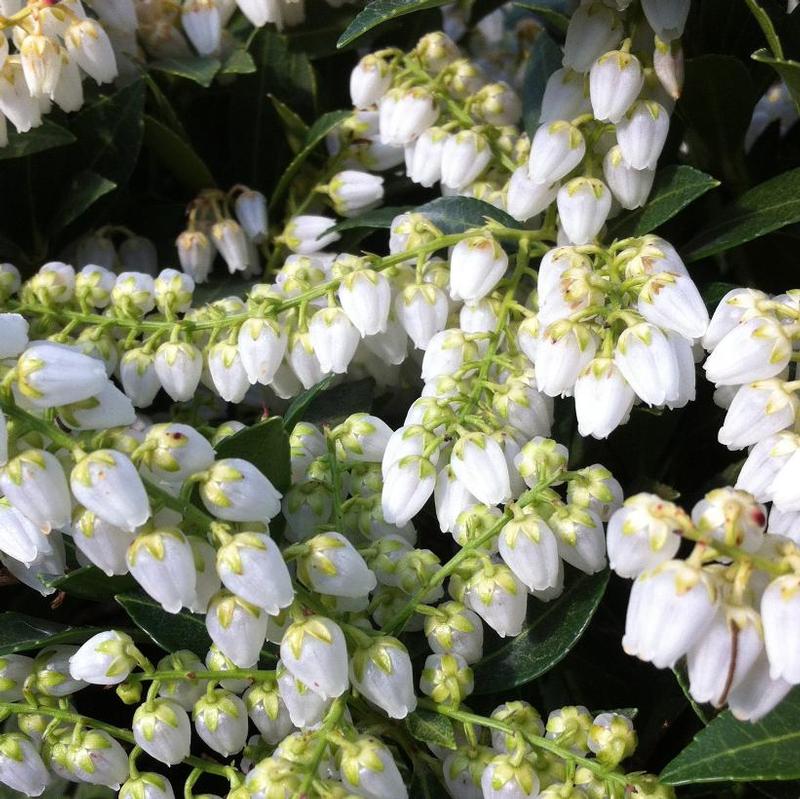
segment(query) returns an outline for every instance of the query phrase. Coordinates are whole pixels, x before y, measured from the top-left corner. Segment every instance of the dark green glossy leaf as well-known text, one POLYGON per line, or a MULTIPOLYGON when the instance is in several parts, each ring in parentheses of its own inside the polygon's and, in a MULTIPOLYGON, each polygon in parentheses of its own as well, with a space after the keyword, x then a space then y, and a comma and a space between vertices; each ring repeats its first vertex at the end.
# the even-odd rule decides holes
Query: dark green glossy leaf
POLYGON ((785 83, 797 109, 800 111, 800 65, 797 61, 785 59, 780 59, 776 58, 765 49, 754 52, 752 58, 757 61, 771 66, 785 83))
POLYGON ((672 165, 658 171, 650 197, 645 207, 623 215, 609 224, 609 236, 616 238, 631 236, 641 236, 653 231, 703 194, 720 185, 716 179, 698 170, 686 165, 672 165))
POLYGON ((595 612, 605 591, 609 577, 608 570, 593 575, 573 574, 560 597, 548 603, 532 600, 526 626, 518 636, 487 655, 473 667, 476 694, 491 693, 524 685, 553 668, 576 644, 595 612))
POLYGON ((324 139, 326 135, 351 114, 351 111, 331 111, 318 118, 308 131, 305 141, 302 148, 290 163, 274 190, 270 200, 270 208, 274 207, 293 181, 297 173, 313 151, 324 139))
POLYGON ((25 133, 17 133, 12 127, 8 133, 8 144, 0 149, 0 160, 12 159, 67 145, 75 141, 75 136, 67 129, 46 119, 40 126, 32 129, 25 133))
POLYGON ((405 720, 406 727, 413 737, 422 742, 432 744, 454 750, 458 747, 452 721, 447 717, 431 711, 420 709, 408 715, 405 720))
POLYGON ((417 208, 416 211, 423 214, 445 234, 459 233, 471 228, 484 226, 487 218, 494 220, 505 226, 516 228, 519 224, 505 212, 483 201, 472 198, 453 196, 438 198, 417 208))
POLYGON ((426 763, 420 757, 414 760, 414 769, 409 794, 414 799, 449 799, 450 795, 445 788, 440 780, 426 763))
POLYGON ((284 492, 290 487, 291 478, 289 440, 281 417, 273 417, 264 421, 243 429, 221 441, 216 448, 218 458, 241 458, 253 464, 266 476, 279 491, 284 492))
POLYGON ((738 722, 728 710, 716 718, 695 736, 694 740, 673 760, 663 770, 661 776, 664 781, 676 785, 704 782, 735 781, 753 781, 800 778, 800 689, 795 688, 772 712, 758 723, 738 722))
POLYGON ((301 150, 303 146, 307 136, 309 128, 299 115, 295 112, 285 103, 270 93, 269 98, 282 122, 286 133, 287 139, 292 150, 295 154, 301 150))
POLYGON ((72 627, 52 621, 37 618, 13 611, 0 612, 0 655, 36 650, 50 644, 82 642, 104 629, 96 627, 72 627))
POLYGON ((95 566, 88 565, 77 569, 51 580, 47 581, 48 585, 71 596, 91 600, 99 600, 112 598, 117 594, 128 592, 136 589, 136 581, 129 575, 119 575, 109 576, 95 566))
MULTIPOLYGON (((546 32, 542 31, 537 37, 533 46, 533 51, 527 65, 523 82, 522 95, 524 129, 532 136, 538 126, 541 110, 541 106, 547 81, 553 73, 562 66, 562 50, 546 32)), ((517 4, 527 6, 526 4, 517 4)))
POLYGON ((99 199, 117 188, 117 184, 110 180, 92 171, 87 170, 80 172, 72 178, 64 190, 66 201, 56 213, 51 224, 52 230, 59 231, 77 219, 99 199))
POLYGON ((145 86, 143 80, 138 80, 112 94, 104 96, 92 104, 85 107, 75 116, 71 129, 77 137, 82 156, 79 162, 83 170, 92 171, 120 185, 126 183, 136 164, 143 137, 144 127, 143 118, 145 94, 145 86))
POLYGON ((332 230, 339 232, 346 230, 363 228, 380 229, 389 229, 394 218, 399 215, 414 209, 410 206, 403 206, 401 207, 384 207, 372 210, 351 218, 347 218, 338 223, 332 230))
POLYGON ((252 57, 244 47, 236 47, 230 54, 222 65, 219 75, 236 75, 251 74, 256 71, 256 66, 252 57))
POLYGON ((514 5, 532 11, 554 30, 562 34, 566 33, 566 31, 569 21, 567 15, 544 3, 530 2, 527 0, 515 0, 514 5))
POLYGON ((341 48, 352 43, 369 31, 384 23, 413 12, 444 6, 449 0, 371 0, 366 6, 353 20, 337 41, 337 46, 341 48))
POLYGON ((154 152, 161 162, 181 183, 194 192, 198 192, 205 188, 211 188, 217 185, 208 168, 189 142, 177 132, 151 116, 146 115, 144 119, 145 123, 145 142, 147 147, 154 152))
POLYGON ((121 605, 133 622, 159 646, 168 653, 187 648, 203 658, 212 644, 208 634, 203 616, 183 610, 176 614, 167 613, 158 603, 143 594, 133 593, 116 595, 116 601, 121 605))
POLYGON ((165 73, 190 80, 205 88, 210 86, 222 65, 218 59, 211 57, 197 57, 163 59, 151 63, 149 68, 165 73))
POLYGON ((345 382, 333 385, 337 376, 332 375, 325 378, 306 392, 298 396, 288 408, 285 419, 286 429, 291 431, 298 421, 308 421, 318 425, 337 423, 353 413, 370 411, 374 395, 374 380, 367 378, 352 382, 345 382))
POLYGON ((800 167, 779 175, 745 192, 732 204, 723 209, 716 219, 699 232, 685 248, 689 260, 696 260, 722 252, 757 238, 787 225, 800 221, 800 167))

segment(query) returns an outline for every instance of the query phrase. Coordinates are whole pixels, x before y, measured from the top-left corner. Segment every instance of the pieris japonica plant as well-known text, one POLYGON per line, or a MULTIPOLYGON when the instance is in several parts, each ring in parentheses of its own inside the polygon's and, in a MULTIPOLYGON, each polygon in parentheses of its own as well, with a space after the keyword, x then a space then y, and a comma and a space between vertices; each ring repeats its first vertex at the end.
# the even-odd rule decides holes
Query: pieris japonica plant
POLYGON ((0 6, 0 137, 5 185, 0 211, 0 785, 26 797, 112 791, 122 799, 418 799, 668 799, 675 795, 749 797, 754 782, 796 779, 800 673, 800 290, 776 294, 796 267, 788 225, 796 223, 797 163, 794 15, 770 0, 723 5, 714 0, 577 0, 545 7, 408 4, 235 0, 9 0, 0 6))

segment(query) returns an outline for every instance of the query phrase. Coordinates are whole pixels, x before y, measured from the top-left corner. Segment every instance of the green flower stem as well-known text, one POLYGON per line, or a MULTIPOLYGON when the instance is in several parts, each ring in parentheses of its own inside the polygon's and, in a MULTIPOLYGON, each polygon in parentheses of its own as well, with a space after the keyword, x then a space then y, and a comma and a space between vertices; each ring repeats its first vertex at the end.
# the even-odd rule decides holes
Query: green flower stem
POLYGON ((514 726, 489 718, 436 703, 426 698, 420 698, 417 706, 434 712, 465 724, 471 724, 500 731, 510 735, 521 735, 527 743, 533 747, 546 751, 559 757, 567 762, 586 768, 606 782, 613 782, 625 787, 637 784, 637 775, 627 775, 604 766, 595 760, 577 755, 553 741, 544 737, 533 735, 514 726))
POLYGON ((395 636, 399 635, 403 628, 431 589, 444 582, 460 565, 501 531, 504 526, 514 517, 514 509, 528 506, 537 502, 541 493, 549 487, 551 480, 538 484, 521 495, 517 501, 507 505, 501 517, 483 534, 465 545, 446 563, 438 569, 381 630, 381 634, 395 636))
MULTIPOLYGON (((46 707, 37 707, 26 704, 0 702, 0 715, 7 714, 17 715, 36 714, 46 715, 63 722, 104 731, 116 739, 131 744, 136 744, 131 731, 99 720, 66 710, 46 707)), ((193 756, 189 756, 181 762, 198 770, 227 778, 229 768, 218 763, 193 756)))
POLYGON ((308 767, 300 787, 293 795, 293 799, 303 799, 309 795, 309 790, 316 777, 318 769, 329 743, 328 737, 338 725, 346 706, 346 701, 344 697, 338 697, 332 704, 325 717, 321 726, 314 734, 317 739, 308 767))
POLYGON ((749 563, 756 568, 774 576, 780 576, 794 571, 790 563, 784 562, 777 562, 765 557, 756 555, 734 545, 728 544, 709 535, 704 535, 693 526, 679 531, 680 536, 696 543, 703 555, 708 559, 713 559, 718 555, 729 557, 739 563, 749 563))
POLYGON ((245 669, 231 669, 227 670, 199 670, 195 671, 187 670, 165 670, 149 672, 139 672, 131 673, 125 681, 136 683, 150 681, 185 680, 192 682, 200 680, 220 681, 230 679, 247 679, 255 681, 267 680, 276 674, 274 670, 245 669))
POLYGON ((342 509, 342 486, 341 475, 336 450, 336 440, 332 435, 329 427, 325 426, 324 430, 331 476, 331 484, 334 516, 336 524, 336 529, 340 534, 344 529, 344 523, 342 509))

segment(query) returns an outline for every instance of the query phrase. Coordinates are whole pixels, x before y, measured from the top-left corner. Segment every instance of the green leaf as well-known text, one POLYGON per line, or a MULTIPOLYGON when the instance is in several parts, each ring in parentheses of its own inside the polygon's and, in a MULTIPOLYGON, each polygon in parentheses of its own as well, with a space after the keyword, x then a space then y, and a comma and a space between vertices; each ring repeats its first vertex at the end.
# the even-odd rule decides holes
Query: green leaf
POLYGON ((800 167, 777 176, 745 192, 732 204, 723 209, 714 221, 694 237, 684 249, 689 260, 698 260, 724 251, 750 241, 787 225, 800 221, 800 167))
MULTIPOLYGON (((547 82, 551 75, 562 66, 562 50, 546 32, 542 31, 537 37, 533 46, 533 51, 526 67, 522 91, 523 117, 524 129, 531 137, 539 124, 543 96, 547 82)), ((526 8, 531 6, 523 3, 518 3, 526 8)))
POLYGON ((318 425, 337 423, 353 413, 370 411, 374 395, 374 380, 367 378, 352 382, 344 382, 331 387, 337 375, 329 375, 313 387, 297 397, 291 404, 287 410, 284 423, 288 431, 292 430, 298 421, 308 421, 318 425))
POLYGON ((273 105, 283 124, 290 147, 295 154, 301 150, 308 134, 309 127, 296 112, 274 95, 270 94, 269 98, 273 105))
POLYGON ((89 170, 80 172, 72 177, 68 185, 64 188, 65 202, 55 214, 50 226, 53 231, 59 231, 77 219, 99 199, 117 188, 117 184, 94 172, 89 170))
POLYGON ((40 619, 13 611, 0 612, 0 656, 20 652, 39 649, 47 645, 77 642, 82 642, 104 629, 99 627, 72 627, 49 620, 40 619))
POLYGON ((766 64, 773 68, 784 82, 794 102, 796 109, 800 112, 800 63, 794 60, 777 58, 765 49, 761 49, 753 53, 752 58, 757 62, 766 64))
POLYGON ((454 750, 458 747, 452 721, 448 718, 437 713, 423 709, 419 709, 406 717, 405 726, 414 738, 424 743, 428 743, 454 750))
POLYGON ((430 767, 425 761, 418 757, 414 759, 412 780, 409 789, 409 796, 413 799, 450 799, 450 795, 443 785, 441 779, 430 767))
POLYGON ((112 598, 117 594, 133 591, 136 587, 136 581, 129 575, 121 575, 109 576, 95 566, 87 565, 45 582, 46 584, 71 596, 91 600, 100 600, 112 598))
POLYGON ((477 199, 456 196, 438 198, 417 208, 416 212, 423 214, 445 234, 459 233, 471 228, 479 227, 484 225, 487 217, 509 227, 516 228, 519 224, 505 212, 489 204, 477 199))
POLYGON ((205 88, 209 87, 222 66, 218 59, 211 57, 199 57, 173 58, 163 59, 151 63, 149 68, 165 73, 190 80, 205 88))
POLYGON ((401 207, 383 207, 368 211, 358 216, 347 218, 338 223, 332 230, 338 232, 346 230, 367 228, 376 229, 389 229, 394 218, 399 215, 415 209, 411 206, 403 206, 401 207))
POLYGON ((174 130, 151 116, 145 114, 145 144, 159 159, 166 168, 186 187, 196 193, 205 188, 215 187, 216 183, 208 168, 189 142, 174 130))
POLYGON ((341 48, 352 43, 367 32, 384 23, 413 12, 439 7, 447 4, 448 0, 371 0, 366 6, 354 19, 338 39, 337 47, 341 48))
POLYGON ((724 712, 697 734, 692 742, 662 770, 661 779, 673 785, 725 781, 787 780, 800 778, 800 688, 795 688, 772 712, 758 723, 738 722, 729 711, 724 712))
POLYGON ((172 652, 182 649, 192 650, 203 659, 212 643, 207 631, 203 616, 183 610, 176 614, 167 613, 160 605, 146 595, 137 593, 125 593, 115 596, 116 600, 123 608, 134 623, 142 630, 159 646, 167 652, 172 652))
POLYGON ((8 144, 0 149, 0 160, 6 160, 31 155, 38 152, 64 146, 75 141, 75 136, 67 129, 46 119, 41 125, 21 134, 16 132, 12 127, 8 133, 8 144))
POLYGON ((272 483, 280 492, 285 492, 291 484, 291 473, 289 440, 282 417, 274 417, 245 428, 224 439, 216 447, 216 453, 219 458, 241 458, 255 465, 272 483))
POLYGON ((252 57, 244 47, 237 47, 232 51, 223 64, 220 71, 220 75, 231 75, 251 74, 256 71, 256 66, 252 57))
POLYGON ((553 668, 575 645, 588 625, 598 606, 607 586, 609 575, 608 570, 592 575, 574 574, 559 597, 547 603, 534 601, 528 615, 527 625, 518 636, 487 655, 473 667, 475 682, 475 694, 493 693, 501 689, 505 690, 526 684, 553 668))
POLYGON ((291 184, 297 173, 313 151, 324 139, 328 133, 336 127, 345 119, 351 115, 350 111, 341 110, 326 113, 316 120, 308 131, 304 144, 288 166, 274 190, 270 202, 270 208, 274 208, 281 197, 291 184))
POLYGON ((92 171, 120 185, 126 183, 136 164, 143 137, 144 127, 143 118, 145 94, 145 86, 143 80, 138 80, 112 94, 104 96, 94 103, 85 107, 75 117, 71 128, 77 137, 82 156, 76 160, 84 171, 92 171))
POLYGON ((542 3, 530 2, 527 0, 516 0, 513 5, 532 11, 538 16, 547 24, 560 33, 565 35, 569 22, 569 18, 564 14, 549 6, 542 3))
POLYGON ((621 216, 609 225, 609 236, 616 238, 631 236, 641 236, 654 230, 674 216, 692 202, 710 190, 720 185, 716 179, 698 170, 686 165, 672 165, 660 170, 656 176, 651 194, 646 206, 621 216))

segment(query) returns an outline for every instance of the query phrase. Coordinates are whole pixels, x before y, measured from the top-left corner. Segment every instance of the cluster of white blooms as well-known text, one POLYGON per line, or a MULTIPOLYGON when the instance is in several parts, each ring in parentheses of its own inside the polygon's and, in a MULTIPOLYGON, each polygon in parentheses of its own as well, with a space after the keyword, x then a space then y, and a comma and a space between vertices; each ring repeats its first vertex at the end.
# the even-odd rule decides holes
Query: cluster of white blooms
POLYGON ((571 17, 564 46, 563 67, 551 75, 545 89, 538 127, 530 137, 519 129, 522 103, 506 82, 493 82, 443 33, 426 34, 409 54, 389 48, 365 56, 353 71, 350 86, 355 112, 329 138, 329 149, 335 161, 349 167, 380 172, 404 163, 407 178, 427 188, 440 183, 442 194, 476 197, 503 209, 520 222, 532 220, 555 203, 560 219, 559 242, 580 245, 595 240, 609 217, 621 209, 633 209, 645 204, 653 183, 656 165, 669 129, 669 116, 682 86, 682 55, 679 40, 688 11, 688 0, 665 4, 656 0, 642 3, 645 19, 628 20, 624 4, 595 1, 583 3, 571 17))
POLYGON ((756 721, 778 704, 794 685, 800 684, 800 636, 797 632, 800 613, 800 529, 785 527, 778 533, 767 527, 767 510, 752 495, 740 489, 725 487, 710 491, 693 509, 690 516, 676 505, 653 494, 642 493, 628 498, 609 520, 607 541, 610 566, 621 576, 633 579, 623 642, 625 651, 661 668, 671 668, 685 656, 690 692, 695 701, 720 707, 727 704, 737 719, 756 721), (683 537, 697 544, 685 559, 676 558, 683 537))
POLYGON ((42 124, 43 115, 49 112, 53 102, 66 113, 78 110, 84 103, 83 80, 88 76, 98 84, 109 83, 117 77, 117 62, 105 25, 116 24, 118 14, 116 4, 100 0, 89 5, 99 19, 88 15, 80 0, 62 0, 53 4, 42 0, 24 6, 20 0, 4 4, 3 28, 11 28, 11 35, 2 37, 0 44, 0 147, 8 142, 7 122, 11 123, 19 134, 42 124))
POLYGON ((796 350, 800 341, 800 292, 794 290, 772 297, 758 290, 741 288, 730 291, 720 300, 702 342, 710 353, 705 363, 706 377, 717 386, 715 401, 726 410, 725 420, 719 432, 719 441, 732 450, 751 448, 735 485, 751 493, 761 502, 773 502, 771 524, 782 534, 796 523, 800 509, 800 453, 800 437, 796 434, 799 405, 796 393, 800 387, 795 374, 796 350))
MULTIPOLYGON (((26 696, 30 704, 18 706, 17 729, 0 734, 0 783, 29 796, 38 796, 57 780, 113 787, 122 799, 173 799, 173 788, 164 776, 153 772, 139 773, 135 762, 140 751, 169 768, 190 758, 192 730, 211 751, 227 758, 241 753, 238 769, 196 759, 192 762, 228 778, 231 786, 228 796, 269 797, 313 796, 322 799, 403 799, 409 795, 395 749, 355 723, 346 704, 348 671, 361 696, 374 700, 369 689, 392 692, 386 676, 403 669, 410 680, 410 664, 391 638, 374 638, 348 662, 344 634, 332 621, 315 615, 297 621, 284 633, 279 664, 275 671, 255 670, 226 678, 217 653, 210 652, 205 666, 193 652, 184 649, 162 659, 154 668, 124 632, 100 632, 81 646, 48 646, 34 657, 11 655, 0 658, 0 700, 10 704, 26 696), (131 735, 137 747, 129 754, 110 732, 94 728, 74 712, 73 700, 88 685, 131 687, 139 689, 121 696, 130 704, 140 703, 141 683, 147 679, 152 686, 133 714, 131 735), (313 687, 300 681, 298 671, 313 687)), ((668 799, 674 794, 648 775, 623 775, 617 768, 636 750, 637 736, 629 717, 609 711, 594 715, 582 706, 564 706, 551 711, 546 720, 526 701, 506 701, 483 720, 491 736, 464 722, 464 740, 452 747, 428 744, 439 760, 449 794, 457 799, 554 799, 568 795, 605 795, 612 778, 633 797, 668 799)), ((422 672, 439 704, 457 712, 453 689, 471 678, 448 654, 422 672)))

